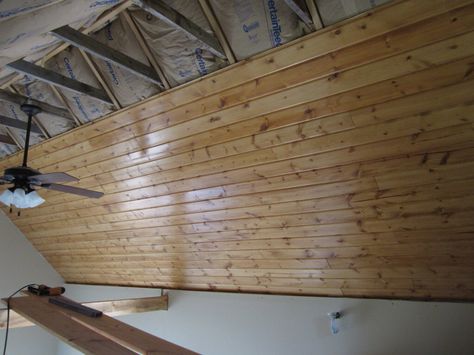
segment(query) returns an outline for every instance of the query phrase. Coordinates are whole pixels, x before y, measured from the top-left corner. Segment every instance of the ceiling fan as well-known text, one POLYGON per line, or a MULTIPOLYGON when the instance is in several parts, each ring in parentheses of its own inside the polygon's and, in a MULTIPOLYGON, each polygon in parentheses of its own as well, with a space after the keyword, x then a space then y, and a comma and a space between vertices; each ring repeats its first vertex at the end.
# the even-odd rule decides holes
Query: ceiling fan
POLYGON ((42 174, 38 171, 27 166, 29 143, 33 116, 41 112, 41 107, 26 103, 21 105, 21 110, 28 115, 27 129, 26 133, 24 154, 22 166, 5 169, 4 176, 0 176, 0 184, 13 184, 13 186, 4 191, 0 196, 0 201, 11 208, 14 206, 19 209, 37 207, 46 201, 34 190, 38 187, 92 198, 100 198, 104 193, 70 186, 56 184, 60 182, 67 182, 78 181, 80 180, 66 173, 52 173, 42 174))

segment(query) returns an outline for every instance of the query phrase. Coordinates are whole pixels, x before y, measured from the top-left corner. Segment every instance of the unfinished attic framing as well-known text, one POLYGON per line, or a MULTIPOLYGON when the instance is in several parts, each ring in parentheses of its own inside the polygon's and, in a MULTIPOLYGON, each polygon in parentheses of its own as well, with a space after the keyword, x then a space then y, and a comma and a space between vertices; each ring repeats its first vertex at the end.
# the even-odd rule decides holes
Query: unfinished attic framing
POLYGON ((28 97, 43 107, 43 112, 35 117, 30 164, 43 172, 64 171, 81 179, 69 185, 105 192, 101 200, 89 200, 52 191, 40 191, 46 204, 8 216, 69 283, 129 285, 183 289, 333 296, 457 300, 474 300, 473 267, 473 112, 474 4, 473 0, 395 1, 285 1, 213 0, 185 1, 42 1, 24 15, 8 9, 13 0, 0 3, 0 33, 0 145, 2 170, 18 164, 24 143, 24 117, 18 106, 28 97), (23 22, 31 14, 43 14, 46 23, 23 22))

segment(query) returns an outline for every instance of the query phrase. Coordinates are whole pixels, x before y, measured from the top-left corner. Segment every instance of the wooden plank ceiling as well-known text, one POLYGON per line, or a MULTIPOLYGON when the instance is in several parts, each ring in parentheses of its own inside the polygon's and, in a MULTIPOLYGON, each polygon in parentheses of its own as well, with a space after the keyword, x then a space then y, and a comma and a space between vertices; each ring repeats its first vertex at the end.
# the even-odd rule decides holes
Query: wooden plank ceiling
MULTIPOLYGON (((77 186, 102 190, 107 194, 99 201, 48 191, 40 192, 48 200, 43 206, 9 216, 67 282, 128 285, 189 289, 317 295, 474 300, 474 131, 474 1, 457 0, 412 1, 395 2, 213 74, 50 140, 32 149, 30 165, 45 172, 66 171, 82 179, 77 186)), ((2 169, 20 162, 18 155, 0 162, 2 169)))

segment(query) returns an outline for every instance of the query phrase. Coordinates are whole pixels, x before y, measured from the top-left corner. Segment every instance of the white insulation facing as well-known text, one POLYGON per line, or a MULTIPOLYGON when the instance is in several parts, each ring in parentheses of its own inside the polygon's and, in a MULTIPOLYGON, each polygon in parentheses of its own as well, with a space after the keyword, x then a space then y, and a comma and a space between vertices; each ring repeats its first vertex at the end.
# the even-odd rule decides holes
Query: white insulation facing
MULTIPOLYGON (((110 62, 99 59, 93 59, 98 66, 104 78, 114 95, 122 106, 126 106, 149 97, 159 92, 159 88, 154 84, 144 79, 129 71, 110 62)), ((149 66, 150 64, 135 38, 134 34, 123 18, 124 17, 120 17, 108 25, 103 29, 94 34, 93 37, 97 40, 112 48, 117 50, 149 66)))
POLYGON ((87 25, 94 21, 101 12, 119 3, 119 0, 73 0, 55 1, 5 0, 0 2, 0 10, 3 15, 0 19, 0 67, 16 59, 28 56, 31 53, 36 52, 57 42, 56 38, 48 34, 52 30, 65 25, 77 28, 87 25), (33 10, 32 7, 37 3, 38 7, 33 10), (45 6, 48 2, 50 6, 45 6))
MULTIPOLYGON (((46 63, 45 67, 72 79, 76 80, 97 88, 101 88, 100 84, 95 77, 89 67, 84 58, 78 49, 74 47, 69 47, 68 49, 60 53, 46 63)), ((104 103, 91 97, 64 89, 61 92, 68 102, 69 106, 76 116, 82 122, 88 122, 100 117, 112 111, 112 106, 104 103)))
POLYGON ((317 4, 320 15, 325 26, 327 26, 343 20, 358 14, 376 6, 386 3, 391 0, 316 0, 316 4, 317 4))
POLYGON ((301 22, 296 14, 285 4, 284 0, 211 0, 210 2, 218 20, 235 55, 238 60, 244 59, 268 49, 279 46, 305 34, 305 25, 301 22))
MULTIPOLYGON (((62 103, 55 94, 49 85, 35 80, 27 76, 25 76, 15 84, 14 87, 20 94, 55 106, 65 108, 62 103)), ((45 129, 51 137, 67 131, 71 129, 75 126, 73 121, 60 117, 49 114, 43 112, 37 115, 36 118, 45 129)))
MULTIPOLYGON (((27 118, 26 114, 22 112, 19 105, 12 103, 5 103, 0 106, 0 115, 2 115, 10 118, 27 122, 27 118)), ((23 146, 25 141, 25 131, 20 129, 14 128, 7 128, 11 133, 23 146)), ((32 133, 30 137, 30 144, 33 145, 39 143, 42 139, 41 135, 34 133, 32 133)))
MULTIPOLYGON (((169 81, 171 86, 175 86, 212 72, 227 65, 227 61, 217 57, 207 50, 199 41, 183 32, 183 31, 172 26, 142 10, 135 10, 131 12, 133 17, 142 31, 147 42, 169 81)), ((212 31, 208 23, 197 0, 189 0, 185 1, 173 0, 167 0, 166 3, 193 22, 212 35, 212 31)))
MULTIPOLYGON (((67 24, 76 30, 89 26, 105 11, 121 3, 121 0, 0 0, 0 84, 15 73, 4 65, 21 58, 33 62, 39 60, 62 42, 48 33, 67 24)), ((214 14, 237 60, 245 59, 268 49, 282 45, 304 35, 310 30, 283 0, 208 0, 214 14)), ((128 10, 152 55, 161 68, 167 80, 173 87, 208 74, 228 65, 228 61, 216 56, 200 41, 177 26, 172 25, 133 5, 128 10)), ((18 93, 71 111, 79 122, 86 123, 108 114, 118 108, 88 96, 59 88, 60 98, 49 84, 24 76, 11 87, 18 93)), ((88 55, 103 81, 122 108, 159 93, 160 89, 157 85, 112 62, 88 55)), ((121 14, 90 36, 98 41, 147 65, 151 65, 129 24, 121 14)), ((70 47, 41 65, 69 78, 100 89, 104 89, 80 51, 74 47, 70 47)), ((315 0, 324 25, 330 25, 390 0, 315 0)), ((212 36, 213 32, 198 0, 155 0, 164 2, 212 36)), ((40 112, 35 118, 43 131, 49 136, 55 136, 76 127, 76 121, 40 112)), ((18 105, 0 101, 0 114, 13 119, 26 120, 18 105)), ((25 130, 0 126, 0 134, 13 136, 21 146, 24 142, 25 130)), ((0 158, 19 149, 12 145, 0 144, 0 158)), ((31 139, 32 146, 46 138, 42 134, 34 133, 31 139)), ((308 13, 304 0, 295 0, 301 9, 308 13)), ((10 90, 4 85, 2 89, 10 90)))

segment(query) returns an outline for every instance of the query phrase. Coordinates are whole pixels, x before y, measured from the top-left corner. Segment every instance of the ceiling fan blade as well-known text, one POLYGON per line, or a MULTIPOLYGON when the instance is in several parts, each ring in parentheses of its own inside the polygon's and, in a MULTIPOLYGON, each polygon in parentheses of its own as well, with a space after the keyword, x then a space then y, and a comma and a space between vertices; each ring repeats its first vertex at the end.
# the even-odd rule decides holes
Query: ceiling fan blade
POLYGON ((45 184, 40 186, 47 189, 48 189, 57 191, 67 193, 83 196, 91 198, 98 198, 102 197, 105 193, 85 189, 69 186, 56 184, 52 183, 53 184, 45 184))
POLYGON ((9 175, 4 175, 6 176, 0 176, 0 182, 9 183, 13 182, 15 178, 14 177, 9 175))
POLYGON ((49 173, 31 176, 27 179, 32 183, 38 185, 44 184, 48 184, 62 182, 70 182, 79 181, 79 179, 70 175, 66 173, 60 172, 56 172, 54 173, 49 173))

